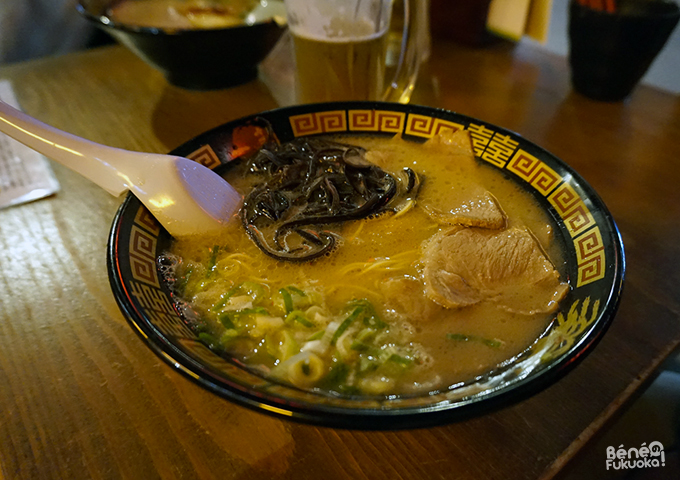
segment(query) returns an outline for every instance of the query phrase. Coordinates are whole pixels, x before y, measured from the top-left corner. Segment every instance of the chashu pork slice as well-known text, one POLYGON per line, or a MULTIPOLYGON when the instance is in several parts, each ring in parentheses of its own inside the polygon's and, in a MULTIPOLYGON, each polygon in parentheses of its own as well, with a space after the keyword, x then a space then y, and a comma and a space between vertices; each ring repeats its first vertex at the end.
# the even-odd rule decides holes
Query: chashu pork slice
POLYGON ((556 310, 558 303, 567 293, 569 285, 561 280, 559 275, 532 234, 525 229, 515 227, 498 231, 479 228, 455 227, 435 235, 423 245, 423 272, 426 295, 435 302, 447 308, 464 307, 486 301, 492 302, 504 310, 528 315, 541 312, 548 313, 556 310))
POLYGON ((380 284, 381 293, 393 304, 397 307, 396 311, 403 313, 411 320, 421 321, 429 319, 435 314, 446 309, 429 299, 424 293, 424 286, 421 280, 406 276, 388 279, 380 284))
POLYGON ((506 218, 497 201, 490 193, 481 189, 479 189, 473 193, 468 193, 468 197, 452 204, 444 206, 435 201, 423 201, 423 207, 427 214, 435 221, 441 224, 470 226, 497 230, 505 226, 506 218))
POLYGON ((445 131, 427 141, 423 146, 423 152, 432 152, 444 157, 446 174, 437 176, 428 176, 427 172, 418 196, 418 202, 432 219, 441 224, 460 225, 496 229, 505 228, 506 217, 495 197, 484 188, 479 177, 481 167, 475 158, 469 133, 465 130, 458 130, 454 132, 445 131))

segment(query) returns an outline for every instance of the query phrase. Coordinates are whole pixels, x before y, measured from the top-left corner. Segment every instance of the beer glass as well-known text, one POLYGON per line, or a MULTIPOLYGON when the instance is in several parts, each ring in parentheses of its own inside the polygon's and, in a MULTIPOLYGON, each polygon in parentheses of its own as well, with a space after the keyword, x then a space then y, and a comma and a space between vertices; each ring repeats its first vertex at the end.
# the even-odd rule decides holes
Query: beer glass
POLYGON ((403 31, 400 50, 395 68, 387 74, 386 63, 388 40, 393 4, 393 0, 285 0, 289 27, 293 38, 296 68, 295 73, 296 103, 356 100, 379 100, 408 103, 417 78, 422 46, 422 29, 426 27, 426 0, 404 0, 403 31))

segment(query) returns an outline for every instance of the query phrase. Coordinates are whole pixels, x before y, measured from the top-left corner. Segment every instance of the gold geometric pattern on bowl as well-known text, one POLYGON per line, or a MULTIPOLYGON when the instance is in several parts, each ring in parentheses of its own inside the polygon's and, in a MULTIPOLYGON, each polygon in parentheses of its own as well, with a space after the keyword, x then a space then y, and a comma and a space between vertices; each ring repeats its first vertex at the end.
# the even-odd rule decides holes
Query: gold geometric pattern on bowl
POLYGON ((213 169, 220 165, 221 163, 217 155, 214 151, 210 145, 206 144, 201 147, 186 157, 210 169, 213 169))
POLYGON ((299 115, 291 116, 289 120, 295 137, 306 135, 310 135, 324 133, 334 133, 347 131, 346 111, 342 110, 336 110, 338 111, 318 112, 299 115))
POLYGON ((406 126, 405 133, 410 135, 428 138, 432 138, 447 130, 453 132, 464 128, 464 126, 460 124, 438 118, 415 114, 409 114, 406 126))
POLYGON ((348 125, 350 131, 400 133, 404 127, 405 114, 401 112, 374 110, 348 110, 348 125))

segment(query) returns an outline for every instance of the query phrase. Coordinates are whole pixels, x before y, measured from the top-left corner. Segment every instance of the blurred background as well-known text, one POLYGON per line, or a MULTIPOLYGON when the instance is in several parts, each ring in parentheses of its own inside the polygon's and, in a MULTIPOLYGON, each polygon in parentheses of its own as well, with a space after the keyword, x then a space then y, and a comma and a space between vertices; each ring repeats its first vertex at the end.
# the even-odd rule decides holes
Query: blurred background
MULTIPOLYGON (((1 0, 0 5, 0 63, 13 63, 46 56, 60 54, 98 46, 109 41, 107 35, 94 28, 75 9, 76 0, 1 0)), ((641 82, 680 95, 680 75, 676 74, 680 66, 680 29, 676 29, 663 50, 656 59, 641 82)), ((533 43, 538 47, 562 56, 568 56, 568 47, 567 25, 568 21, 568 0, 563 0, 552 1, 547 39, 544 43, 524 37, 519 41, 533 43)), ((439 8, 439 4, 457 0, 431 0, 432 8, 439 8)), ((466 0, 466 3, 488 4, 489 0, 466 0)))
POLYGON ((13 63, 46 56, 61 54, 86 48, 102 38, 75 9, 76 0, 1 0, 0 5, 0 63, 13 63))
MULTIPOLYGON (((641 82, 680 95, 680 76, 678 72, 680 68, 680 28, 676 28, 667 43, 643 78, 641 82)), ((530 42, 553 53, 564 56, 568 56, 568 37, 567 33, 568 17, 568 0, 557 0, 552 3, 551 18, 547 41, 544 45, 525 39, 521 40, 530 42)))

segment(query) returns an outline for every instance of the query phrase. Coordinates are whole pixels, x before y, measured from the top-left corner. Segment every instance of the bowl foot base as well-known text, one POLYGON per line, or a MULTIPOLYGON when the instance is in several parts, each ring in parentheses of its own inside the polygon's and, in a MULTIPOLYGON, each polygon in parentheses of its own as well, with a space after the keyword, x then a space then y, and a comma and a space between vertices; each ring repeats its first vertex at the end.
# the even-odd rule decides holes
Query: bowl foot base
POLYGON ((257 78, 258 74, 257 66, 252 66, 245 69, 232 70, 223 72, 218 74, 211 72, 208 74, 197 72, 166 74, 167 81, 174 86, 185 89, 194 90, 214 90, 228 88, 243 84, 251 81, 257 78))

